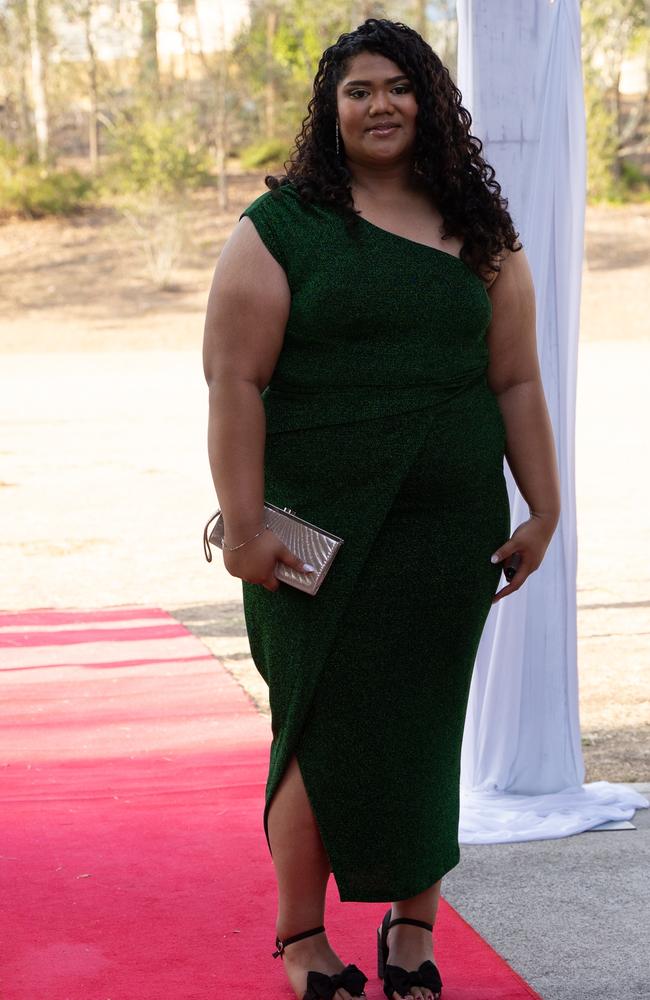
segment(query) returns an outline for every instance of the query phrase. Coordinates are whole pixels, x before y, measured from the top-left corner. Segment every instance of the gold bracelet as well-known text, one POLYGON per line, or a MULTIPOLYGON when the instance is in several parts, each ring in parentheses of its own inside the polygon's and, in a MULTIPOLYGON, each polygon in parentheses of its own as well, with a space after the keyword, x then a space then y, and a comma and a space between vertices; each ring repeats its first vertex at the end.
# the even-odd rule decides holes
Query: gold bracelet
POLYGON ((260 535, 267 529, 270 527, 270 523, 266 523, 263 528, 250 538, 239 544, 235 546, 230 546, 225 543, 225 540, 222 541, 222 547, 229 551, 233 551, 241 547, 260 535))

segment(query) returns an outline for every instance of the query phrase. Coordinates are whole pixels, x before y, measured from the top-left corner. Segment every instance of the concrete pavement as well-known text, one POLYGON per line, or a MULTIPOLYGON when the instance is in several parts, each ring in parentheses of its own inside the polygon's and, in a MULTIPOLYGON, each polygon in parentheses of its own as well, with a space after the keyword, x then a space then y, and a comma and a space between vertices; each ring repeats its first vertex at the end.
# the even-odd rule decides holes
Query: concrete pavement
MULTIPOLYGON (((636 830, 591 831, 560 839, 496 845, 461 845, 461 863, 443 879, 443 895, 545 1000, 648 1000, 650 996, 650 967, 648 961, 648 930, 650 923, 650 809, 640 809, 632 820, 636 830)), ((648 797, 650 783, 630 785, 648 797)))

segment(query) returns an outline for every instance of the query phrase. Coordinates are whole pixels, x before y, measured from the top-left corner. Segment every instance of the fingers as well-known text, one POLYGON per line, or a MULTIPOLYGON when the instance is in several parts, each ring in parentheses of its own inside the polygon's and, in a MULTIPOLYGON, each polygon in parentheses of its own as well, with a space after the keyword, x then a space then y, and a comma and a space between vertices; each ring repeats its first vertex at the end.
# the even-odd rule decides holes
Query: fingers
POLYGON ((293 553, 288 547, 284 546, 280 553, 278 558, 287 565, 299 572, 304 573, 309 573, 314 571, 315 567, 310 564, 305 562, 298 556, 293 553))
POLYGON ((511 538, 496 550, 491 557, 491 562, 494 564, 505 561, 518 550, 518 543, 511 538))
MULTIPOLYGON (((287 547, 283 546, 276 558, 281 562, 300 573, 311 573, 315 571, 315 566, 305 562, 287 547)), ((278 591, 281 582, 273 575, 265 581, 262 581, 263 585, 270 591, 278 591)))
POLYGON ((524 555, 518 568, 513 578, 508 584, 495 594, 490 604, 495 604, 504 597, 518 590, 523 584, 532 571, 532 567, 529 566, 524 555))
POLYGON ((250 557, 241 562, 241 557, 235 557, 231 562, 229 553, 224 553, 224 561, 227 571, 248 583, 260 585, 272 592, 277 592, 281 583, 276 574, 279 562, 300 573, 312 573, 316 572, 316 567, 306 562, 283 544, 275 535, 272 542, 260 537, 255 556, 251 550, 246 554, 250 557))
POLYGON ((501 545, 490 557, 493 564, 501 563, 508 584, 495 594, 491 602, 493 604, 518 590, 523 584, 529 575, 537 569, 541 562, 548 543, 540 533, 539 525, 534 520, 530 519, 517 527, 512 536, 501 545))

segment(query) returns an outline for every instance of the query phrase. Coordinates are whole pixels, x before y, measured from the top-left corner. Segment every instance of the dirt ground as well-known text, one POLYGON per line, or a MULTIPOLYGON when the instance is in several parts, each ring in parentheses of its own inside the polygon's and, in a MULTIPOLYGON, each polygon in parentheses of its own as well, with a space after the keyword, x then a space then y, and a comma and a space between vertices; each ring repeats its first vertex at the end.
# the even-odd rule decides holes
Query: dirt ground
MULTIPOLYGON (((0 352, 171 350, 195 349, 200 342, 207 291, 219 251, 243 208, 265 189, 262 176, 243 174, 230 177, 230 209, 220 213, 215 192, 207 189, 194 194, 187 205, 182 225, 183 249, 171 280, 172 290, 157 290, 149 275, 141 236, 125 221, 108 209, 90 212, 64 221, 49 219, 26 222, 14 221, 0 225, 0 282, 2 310, 0 352)), ((650 266, 650 203, 620 207, 587 209, 580 340, 648 339, 648 270, 650 266)))
MULTIPOLYGON (((228 211, 218 211, 216 191, 197 192, 185 210, 182 253, 164 291, 154 287, 140 237, 123 219, 106 209, 67 220, 12 221, 0 227, 0 508, 1 608, 82 607, 132 603, 161 605, 189 625, 224 662, 264 712, 268 710, 265 687, 250 661, 238 583, 219 566, 202 563, 200 530, 215 506, 205 451, 206 392, 199 364, 205 302, 218 251, 244 207, 265 189, 260 175, 232 176, 228 211)), ((581 721, 587 780, 649 781, 650 719, 648 560, 650 545, 647 502, 650 474, 641 457, 650 417, 647 378, 650 362, 650 205, 588 209, 582 295, 576 436, 578 528, 578 629, 581 721)))

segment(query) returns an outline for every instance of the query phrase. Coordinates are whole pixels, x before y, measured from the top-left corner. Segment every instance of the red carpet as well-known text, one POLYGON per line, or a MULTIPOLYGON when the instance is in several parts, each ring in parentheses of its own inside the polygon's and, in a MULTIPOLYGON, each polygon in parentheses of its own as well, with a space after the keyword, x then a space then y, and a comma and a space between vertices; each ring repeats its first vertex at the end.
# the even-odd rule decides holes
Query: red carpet
MULTIPOLYGON (((263 834, 262 815, 270 726, 205 646, 165 612, 154 608, 119 607, 100 611, 52 610, 0 614, 0 790, 0 996, 5 1000, 224 1000, 228 997, 288 1000, 294 994, 286 987, 280 959, 273 961, 275 905, 274 873, 263 834)), ((436 927, 436 958, 444 981, 443 1000, 527 1000, 538 995, 442 900, 436 927)), ((331 882, 326 922, 333 945, 369 974, 368 997, 374 1000, 384 996, 376 976, 374 930, 386 908, 384 904, 341 903, 331 882)))

